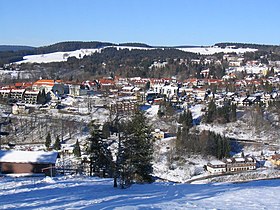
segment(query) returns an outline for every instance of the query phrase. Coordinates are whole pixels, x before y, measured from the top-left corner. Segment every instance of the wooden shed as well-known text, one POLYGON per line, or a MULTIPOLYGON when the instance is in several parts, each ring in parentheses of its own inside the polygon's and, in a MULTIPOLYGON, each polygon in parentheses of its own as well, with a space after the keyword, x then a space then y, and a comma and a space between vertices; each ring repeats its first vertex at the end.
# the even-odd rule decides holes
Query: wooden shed
POLYGON ((0 151, 0 172, 3 174, 26 174, 30 175, 35 174, 43 174, 51 176, 55 176, 55 169, 54 171, 56 161, 58 156, 57 152, 32 151, 19 151, 9 150, 3 151, 4 150, 0 151))

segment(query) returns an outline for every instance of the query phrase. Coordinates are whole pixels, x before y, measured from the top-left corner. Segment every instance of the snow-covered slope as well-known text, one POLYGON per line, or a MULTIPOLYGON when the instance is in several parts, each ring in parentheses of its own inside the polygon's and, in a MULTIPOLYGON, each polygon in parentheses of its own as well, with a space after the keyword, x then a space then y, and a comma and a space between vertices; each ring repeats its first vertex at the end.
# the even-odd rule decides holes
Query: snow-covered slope
POLYGON ((99 49, 80 49, 80 50, 64 52, 57 52, 45 54, 36 55, 32 55, 24 56, 23 59, 25 60, 17 62, 18 64, 23 63, 29 62, 32 63, 42 63, 59 62, 68 61, 66 60, 70 57, 82 58, 86 55, 90 55, 95 52, 98 52, 99 49))
MULTIPOLYGON (((73 51, 63 52, 57 52, 45 54, 36 55, 32 55, 24 56, 23 59, 25 60, 17 62, 18 64, 23 63, 28 63, 26 62, 33 63, 42 63, 59 62, 68 61, 66 60, 70 57, 82 58, 85 56, 91 55, 96 52, 100 53, 102 49, 108 48, 109 47, 105 47, 101 48, 87 49, 82 49, 73 51)), ((135 49, 148 50, 154 48, 135 47, 117 46, 109 46, 118 49, 116 50, 125 49, 130 49, 128 50, 135 49)))
POLYGON ((280 180, 270 180, 236 184, 223 183, 215 184, 184 184, 162 183, 145 184, 139 185, 136 184, 125 190, 113 188, 113 181, 110 179, 102 179, 86 177, 28 178, 19 178, 15 179, 11 178, 1 177, 0 194, 0 203, 1 209, 127 209, 210 209, 280 209, 279 195, 280 191, 280 180))
MULTIPOLYGON (((22 61, 16 62, 19 63, 24 63, 28 62, 33 63, 42 63, 59 62, 68 61, 66 60, 70 57, 82 58, 86 55, 90 55, 96 52, 101 52, 101 50, 109 47, 103 47, 105 48, 86 49, 82 49, 74 51, 62 52, 57 52, 45 54, 24 56, 22 61)), ((227 53, 231 52, 240 53, 255 51, 258 49, 244 48, 240 48, 236 49, 230 48, 221 48, 216 46, 212 47, 203 47, 175 48, 182 51, 197 53, 205 55, 209 55, 222 52, 227 53)), ((128 50, 137 49, 146 50, 159 49, 157 48, 133 47, 129 46, 109 46, 119 49, 130 49, 128 50)))
POLYGON ((215 46, 211 47, 203 47, 185 48, 177 48, 177 49, 188 52, 198 53, 204 55, 211 55, 217 53, 234 53, 232 52, 239 54, 239 53, 252 52, 257 51, 257 49, 247 48, 239 48, 235 49, 230 47, 222 48, 215 46))

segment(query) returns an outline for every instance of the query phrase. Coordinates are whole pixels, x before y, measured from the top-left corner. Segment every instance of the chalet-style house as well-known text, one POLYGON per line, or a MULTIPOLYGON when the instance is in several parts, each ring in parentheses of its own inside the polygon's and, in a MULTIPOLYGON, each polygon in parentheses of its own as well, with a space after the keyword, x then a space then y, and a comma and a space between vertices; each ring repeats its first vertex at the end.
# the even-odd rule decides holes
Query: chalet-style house
POLYGON ((225 159, 221 161, 218 160, 209 162, 207 165, 207 170, 211 173, 226 173, 244 171, 251 170, 255 170, 256 168, 256 160, 252 157, 247 157, 241 158, 243 157, 238 157, 236 158, 231 158, 225 159))
POLYGON ((30 151, 27 151, 1 150, 0 153, 0 170, 1 174, 19 174, 30 175, 43 174, 51 176, 55 176, 55 169, 54 171, 56 161, 58 156, 57 152, 30 151))

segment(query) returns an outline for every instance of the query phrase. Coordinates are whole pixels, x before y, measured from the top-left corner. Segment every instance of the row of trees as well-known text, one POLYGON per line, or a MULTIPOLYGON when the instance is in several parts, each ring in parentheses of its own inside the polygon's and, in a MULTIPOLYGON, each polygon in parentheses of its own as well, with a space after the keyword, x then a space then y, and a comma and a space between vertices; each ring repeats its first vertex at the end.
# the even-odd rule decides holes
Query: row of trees
POLYGON ((199 133, 193 132, 188 131, 184 126, 183 128, 178 130, 176 141, 176 154, 182 156, 184 156, 190 154, 199 154, 207 156, 208 155, 215 156, 216 158, 221 159, 225 157, 229 157, 231 148, 229 139, 213 132, 209 131, 205 131, 205 130, 199 133))

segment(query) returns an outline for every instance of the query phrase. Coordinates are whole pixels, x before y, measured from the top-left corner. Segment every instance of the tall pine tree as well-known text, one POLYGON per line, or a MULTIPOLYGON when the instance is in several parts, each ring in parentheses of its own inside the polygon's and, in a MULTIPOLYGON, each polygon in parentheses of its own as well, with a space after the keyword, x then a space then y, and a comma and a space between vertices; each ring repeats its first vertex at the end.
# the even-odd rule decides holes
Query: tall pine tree
POLYGON ((57 136, 54 144, 53 149, 58 150, 62 149, 61 148, 61 143, 59 137, 60 136, 57 136))
POLYGON ((51 137, 50 133, 48 133, 46 138, 45 145, 47 149, 49 149, 51 144, 51 137))
POLYGON ((81 151, 78 139, 77 140, 74 146, 73 152, 74 156, 79 157, 81 157, 81 151))
POLYGON ((206 123, 212 123, 214 121, 216 112, 217 110, 216 105, 214 100, 212 100, 209 102, 208 109, 208 110, 206 114, 206 123))
POLYGON ((102 169, 104 176, 106 172, 111 173, 112 156, 107 144, 106 143, 103 139, 102 132, 101 128, 100 130, 100 125, 92 121, 89 126, 90 126, 91 130, 91 135, 88 140, 89 142, 89 146, 87 150, 88 153, 90 157, 90 173, 91 177, 94 173, 99 173, 102 169))
POLYGON ((131 120, 126 120, 124 127, 125 127, 124 132, 123 147, 121 156, 120 160, 120 179, 124 184, 128 184, 132 181, 141 182, 150 182, 151 180, 152 167, 153 141, 153 137, 151 134, 152 130, 148 123, 147 119, 143 112, 138 111, 132 116, 131 120))

